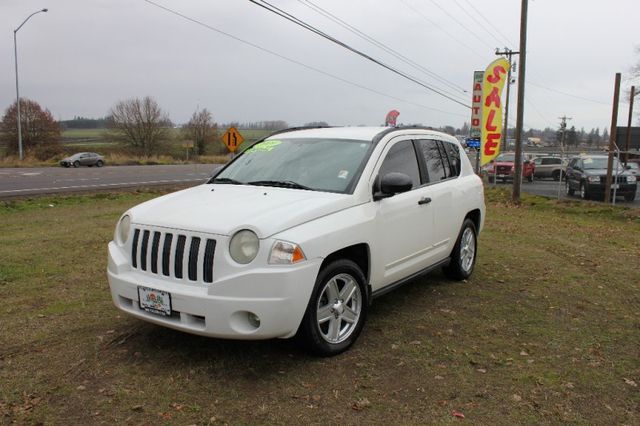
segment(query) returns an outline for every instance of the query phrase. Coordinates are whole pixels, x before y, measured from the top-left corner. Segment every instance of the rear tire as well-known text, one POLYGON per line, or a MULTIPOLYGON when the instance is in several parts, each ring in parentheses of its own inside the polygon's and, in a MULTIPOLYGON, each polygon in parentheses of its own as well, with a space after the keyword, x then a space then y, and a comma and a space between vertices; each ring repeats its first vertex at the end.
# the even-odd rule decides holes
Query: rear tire
POLYGON ((462 280, 466 279, 472 274, 475 264, 477 252, 477 231, 474 223, 471 219, 466 218, 463 223, 462 227, 455 245, 452 252, 449 265, 443 268, 443 272, 448 278, 456 280, 462 280))
POLYGON ((556 181, 560 180, 561 172, 558 170, 557 170, 553 172, 552 175, 553 180, 556 181))
POLYGON ((318 276, 308 305, 297 335, 300 342, 312 353, 322 356, 331 356, 336 355, 348 349, 357 339, 365 323, 368 305, 367 303, 365 277, 357 264, 350 260, 342 259, 333 262, 322 268, 318 276))

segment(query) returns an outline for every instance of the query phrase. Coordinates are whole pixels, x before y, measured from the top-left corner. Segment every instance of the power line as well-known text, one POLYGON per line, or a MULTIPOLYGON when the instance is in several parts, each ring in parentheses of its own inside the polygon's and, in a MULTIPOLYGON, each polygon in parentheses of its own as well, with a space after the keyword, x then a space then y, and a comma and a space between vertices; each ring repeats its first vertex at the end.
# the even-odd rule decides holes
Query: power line
POLYGON ((483 60, 486 60, 486 58, 479 54, 476 49, 471 48, 448 31, 442 27, 436 22, 430 19, 419 10, 409 4, 404 0, 399 0, 406 7, 410 9, 428 23, 442 32, 458 43, 460 45, 475 55, 483 60))
POLYGON ((414 61, 390 47, 370 36, 347 22, 309 0, 297 0, 298 2, 322 15, 363 39, 383 50, 405 63, 437 80, 451 88, 465 93, 468 91, 443 77, 414 61))
POLYGON ((453 20, 459 25, 483 44, 491 49, 493 49, 493 47, 488 44, 485 40, 480 37, 474 32, 457 19, 454 15, 450 14, 447 10, 434 0, 429 1, 433 4, 453 20))
MULTIPOLYGON (((490 26, 488 27, 492 27, 494 24, 489 21, 481 12, 481 11, 476 8, 471 1, 467 0, 463 0, 490 26)), ((496 33, 500 35, 506 43, 508 45, 514 45, 514 44, 510 39, 500 32, 496 25, 495 29, 496 33)))
POLYGON ((609 103, 596 100, 587 98, 580 96, 572 94, 555 89, 548 87, 529 81, 528 83, 539 88, 543 89, 560 94, 566 96, 586 101, 603 105, 610 106, 611 104, 609 103))
POLYGON ((435 93, 460 105, 470 109, 470 105, 464 103, 422 82, 417 79, 382 62, 370 56, 329 35, 284 11, 263 0, 260 3, 256 0, 248 0, 252 3, 263 8, 268 11, 284 18, 289 21, 322 37, 370 61, 382 67, 435 93))
POLYGON ((460 5, 460 4, 457 0, 453 0, 456 5, 481 28, 495 40, 496 40, 498 44, 502 44, 503 43, 495 34, 495 33, 490 30, 472 14, 468 12, 468 10, 460 5))
POLYGON ((289 62, 334 79, 342 82, 379 95, 402 102, 423 108, 429 110, 439 112, 444 114, 464 117, 468 117, 462 114, 450 112, 427 106, 391 95, 379 91, 363 85, 343 78, 311 66, 268 49, 256 44, 240 38, 196 19, 183 14, 177 11, 159 4, 151 0, 143 0, 147 3, 190 22, 249 46, 289 62))

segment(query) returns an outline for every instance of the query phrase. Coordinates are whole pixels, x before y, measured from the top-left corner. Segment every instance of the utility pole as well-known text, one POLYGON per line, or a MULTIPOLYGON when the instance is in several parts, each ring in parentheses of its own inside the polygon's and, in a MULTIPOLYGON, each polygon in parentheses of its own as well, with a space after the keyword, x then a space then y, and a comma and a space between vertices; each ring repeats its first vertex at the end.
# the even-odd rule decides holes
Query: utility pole
POLYGON ((512 56, 519 54, 519 52, 515 52, 510 49, 506 47, 502 53, 497 47, 495 54, 507 56, 509 63, 509 67, 507 79, 506 98, 505 111, 503 132, 502 139, 502 149, 507 149, 508 131, 508 118, 509 110, 510 88, 512 76, 513 63, 512 62, 512 56))
POLYGON ((522 177, 522 168, 523 164, 522 151, 522 136, 524 112, 525 79, 526 65, 526 46, 527 22, 528 0, 522 0, 521 7, 520 40, 520 65, 518 87, 516 130, 515 163, 514 176, 514 181, 512 195, 512 201, 516 204, 520 204, 520 197, 522 177))
MULTIPOLYGON (((564 116, 558 118, 561 120, 560 127, 561 133, 562 131, 560 145, 561 143, 561 161, 564 162, 565 158, 565 138, 566 132, 567 120, 571 120, 573 118, 564 116)), ((559 200, 560 198, 561 188, 562 182, 563 172, 561 167, 558 183, 557 194, 559 200)))
POLYGON ((615 77, 613 105, 611 127, 610 134, 606 181, 605 186, 605 202, 609 202, 611 194, 612 174, 614 150, 616 149, 616 133, 618 109, 620 87, 621 73, 616 73, 615 77))
POLYGON ((629 104, 630 102, 629 109, 628 121, 627 130, 627 134, 625 146, 624 162, 626 167, 628 160, 628 152, 630 148, 631 133, 632 117, 634 101, 635 93, 635 86, 631 86, 629 104))

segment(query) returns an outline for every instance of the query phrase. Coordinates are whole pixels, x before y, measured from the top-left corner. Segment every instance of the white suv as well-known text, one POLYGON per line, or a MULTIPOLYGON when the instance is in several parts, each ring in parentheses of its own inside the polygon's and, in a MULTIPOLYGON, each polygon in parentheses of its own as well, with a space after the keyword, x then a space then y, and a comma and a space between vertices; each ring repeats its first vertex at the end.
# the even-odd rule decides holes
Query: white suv
POLYGON ((476 258, 478 233, 482 229, 485 213, 483 186, 455 137, 422 128, 350 128, 289 129, 257 142, 216 173, 206 184, 163 196, 129 209, 119 221, 109 248, 108 278, 114 303, 121 310, 152 323, 200 335, 238 339, 288 338, 297 335, 315 354, 332 355, 344 351, 359 337, 371 299, 440 266, 450 278, 465 279, 472 273, 476 258))

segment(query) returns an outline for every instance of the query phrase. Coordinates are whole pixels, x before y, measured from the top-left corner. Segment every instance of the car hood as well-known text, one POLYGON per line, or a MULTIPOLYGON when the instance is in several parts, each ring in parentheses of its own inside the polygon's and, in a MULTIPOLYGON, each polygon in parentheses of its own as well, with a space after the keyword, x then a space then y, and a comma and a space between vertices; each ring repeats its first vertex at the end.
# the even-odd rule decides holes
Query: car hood
POLYGON ((354 202, 353 195, 273 187, 223 184, 206 184, 163 196, 134 207, 130 212, 133 223, 161 227, 223 235, 230 235, 240 229, 251 229, 261 238, 266 238, 293 227, 352 206, 354 202))

